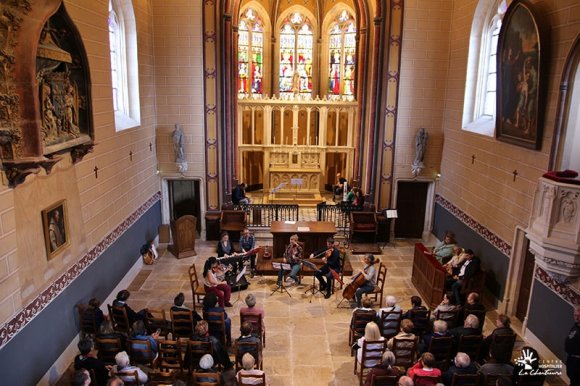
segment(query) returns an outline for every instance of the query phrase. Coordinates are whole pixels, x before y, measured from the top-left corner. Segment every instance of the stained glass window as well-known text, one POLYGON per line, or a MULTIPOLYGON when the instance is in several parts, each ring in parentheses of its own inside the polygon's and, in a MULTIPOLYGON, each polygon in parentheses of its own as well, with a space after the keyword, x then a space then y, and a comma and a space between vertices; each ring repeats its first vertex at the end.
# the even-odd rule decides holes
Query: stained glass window
POLYGON ((347 11, 343 11, 329 30, 329 53, 328 94, 335 97, 346 96, 354 97, 355 91, 356 50, 356 29, 353 17, 347 11))
POLYGON ((289 95, 298 94, 311 96, 312 92, 313 35, 312 28, 308 19, 299 13, 294 13, 287 18, 282 25, 280 33, 280 48, 279 89, 280 95, 289 95))
POLYGON ((248 8, 242 17, 238 26, 238 96, 257 95, 262 95, 263 91, 263 25, 261 20, 255 13, 254 9, 248 8))

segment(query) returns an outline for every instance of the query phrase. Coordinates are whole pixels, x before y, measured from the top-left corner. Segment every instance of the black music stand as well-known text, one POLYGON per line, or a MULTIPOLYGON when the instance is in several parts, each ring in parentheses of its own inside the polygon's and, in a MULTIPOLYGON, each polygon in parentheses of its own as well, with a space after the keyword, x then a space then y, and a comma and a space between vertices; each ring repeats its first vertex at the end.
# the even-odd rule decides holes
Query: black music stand
MULTIPOLYGON (((292 270, 290 264, 286 263, 272 262, 272 266, 273 268, 278 270, 283 269, 284 271, 288 271, 292 270)), ((276 292, 284 293, 285 292, 287 293, 289 297, 292 297, 283 284, 283 281, 281 281, 272 292, 271 296, 276 292)))
POLYGON ((240 286, 241 288, 241 283, 240 279, 245 275, 246 270, 246 266, 244 265, 242 270, 241 271, 241 272, 236 275, 236 281, 234 287, 235 288, 237 288, 237 292, 238 294, 236 299, 233 304, 236 304, 238 300, 239 302, 241 299, 241 291, 240 286))
POLYGON ((315 281, 316 281, 316 277, 314 274, 318 270, 317 266, 313 263, 309 261, 305 260, 302 261, 304 265, 312 270, 313 270, 313 285, 304 292, 306 294, 310 292, 311 292, 311 294, 309 302, 311 303, 313 297, 315 293, 321 293, 321 291, 320 290, 316 288, 315 281))

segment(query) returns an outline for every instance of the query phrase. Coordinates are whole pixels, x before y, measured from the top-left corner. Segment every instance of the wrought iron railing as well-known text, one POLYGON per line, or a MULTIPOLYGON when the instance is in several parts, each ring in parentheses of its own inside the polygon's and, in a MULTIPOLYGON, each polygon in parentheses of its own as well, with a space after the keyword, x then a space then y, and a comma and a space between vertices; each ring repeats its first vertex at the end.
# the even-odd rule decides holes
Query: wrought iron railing
POLYGON ((329 221, 334 223, 337 229, 337 232, 347 237, 349 236, 350 218, 350 211, 359 211, 363 209, 361 207, 342 204, 334 205, 328 205, 324 202, 317 204, 317 221, 329 221))
POLYGON ((254 228, 270 228, 272 221, 299 221, 299 205, 293 204, 289 205, 281 204, 249 204, 245 205, 242 204, 238 205, 234 205, 233 210, 243 210, 248 214, 247 221, 247 226, 254 228))

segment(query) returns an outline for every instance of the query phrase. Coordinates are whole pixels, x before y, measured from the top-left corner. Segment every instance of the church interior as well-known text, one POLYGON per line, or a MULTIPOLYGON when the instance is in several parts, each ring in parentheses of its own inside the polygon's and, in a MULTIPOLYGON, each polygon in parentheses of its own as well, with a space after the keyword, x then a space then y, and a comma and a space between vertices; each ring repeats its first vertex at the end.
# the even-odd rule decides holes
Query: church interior
POLYGON ((260 246, 257 273, 248 276, 249 288, 232 292, 232 336, 238 337, 240 308, 251 291, 265 310, 268 339, 262 364, 271 385, 352 385, 358 382, 348 337, 351 307, 341 307, 341 288, 329 297, 305 292, 315 280, 312 274, 276 293, 276 273, 269 259, 281 259, 289 235, 275 227, 292 224, 306 239, 305 252, 324 250, 326 237, 311 235, 319 224, 327 224, 346 257, 342 266, 346 284, 364 265, 364 254, 373 253, 387 269, 379 310, 388 294, 396 297, 403 310, 411 308, 410 296, 418 295, 431 310, 439 304, 446 278, 419 245, 434 247, 451 231, 460 247, 472 250, 481 263, 479 293, 487 311, 484 336, 492 332, 499 315, 509 316, 517 336, 513 360, 524 345, 533 347, 545 364, 552 363, 558 375, 549 375, 544 384, 568 384, 566 340, 580 302, 580 93, 580 2, 573 0, 10 0, 0 2, 0 287, 0 356, 2 385, 67 385, 81 334, 78 306, 98 297, 105 315, 119 290, 130 289, 132 308, 170 309, 175 294, 183 291, 188 308, 196 304, 188 269, 195 267, 203 288, 202 271, 224 230, 238 249, 239 232, 247 226, 260 246), (160 255, 152 265, 143 264, 141 247, 153 242, 160 255), (425 260, 435 267, 426 275, 425 260))

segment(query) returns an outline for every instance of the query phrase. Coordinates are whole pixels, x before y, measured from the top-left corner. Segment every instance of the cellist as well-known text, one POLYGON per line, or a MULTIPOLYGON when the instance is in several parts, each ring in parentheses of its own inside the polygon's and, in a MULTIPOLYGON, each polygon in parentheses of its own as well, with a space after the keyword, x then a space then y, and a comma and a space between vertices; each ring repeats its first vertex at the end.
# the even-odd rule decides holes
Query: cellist
MULTIPOLYGON (((332 294, 333 286, 332 282, 333 276, 332 270, 336 273, 340 273, 341 269, 340 253, 332 237, 329 237, 326 242, 327 244, 327 249, 323 258, 325 265, 315 272, 316 277, 320 283, 320 291, 322 292, 326 290, 325 298, 328 299, 332 294), (325 276, 329 281, 325 280, 325 276)), ((311 259, 315 257, 314 253, 310 255, 311 259)))
POLYGON ((374 255, 370 254, 366 254, 363 259, 365 266, 361 269, 357 275, 361 275, 365 277, 366 282, 357 289, 355 293, 355 297, 357 305, 357 307, 361 307, 362 296, 366 293, 371 293, 374 289, 376 285, 377 275, 377 270, 375 264, 378 260, 375 259, 374 255))

